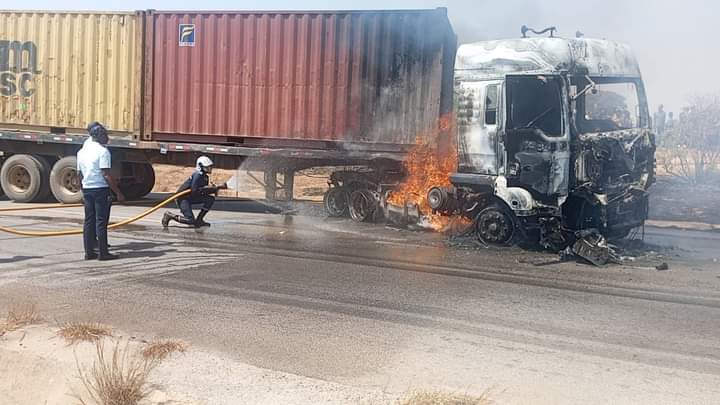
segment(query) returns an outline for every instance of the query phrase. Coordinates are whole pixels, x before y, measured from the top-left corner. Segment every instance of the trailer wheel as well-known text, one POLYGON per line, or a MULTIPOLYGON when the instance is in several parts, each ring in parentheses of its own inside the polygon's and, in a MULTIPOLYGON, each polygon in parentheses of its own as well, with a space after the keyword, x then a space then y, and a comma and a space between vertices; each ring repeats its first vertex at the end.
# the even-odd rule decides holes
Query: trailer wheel
MULTIPOLYGON (((0 184, 0 198, 1 198, 5 197, 5 193, 4 190, 0 184)), ((4 157, 0 157, 0 171, 3 163, 4 165, 4 157)))
POLYGON ((516 225, 513 213, 508 209, 498 204, 494 204, 482 209, 475 219, 475 228, 478 239, 483 243, 495 245, 506 245, 511 243, 515 233, 516 225))
POLYGON ((77 172, 77 161, 75 156, 68 156, 62 158, 55 163, 52 168, 49 179, 50 183, 50 187, 53 195, 59 202, 67 204, 81 203, 83 197, 82 194, 81 180, 77 172))
POLYGON ((373 215, 377 207, 376 199, 370 191, 361 189, 353 192, 350 196, 350 202, 349 211, 352 219, 357 222, 364 222, 369 220, 373 215))
POLYGON ((154 187, 156 179, 154 170, 152 165, 148 163, 138 164, 138 172, 141 173, 141 176, 138 188, 139 193, 138 197, 143 197, 150 193, 154 187))
POLYGON ((19 202, 31 202, 45 199, 49 193, 49 174, 50 170, 49 165, 42 156, 18 154, 20 155, 14 155, 7 159, 0 170, 0 184, 8 197, 14 201, 19 202))
POLYGON ((350 193, 342 187, 332 187, 324 194, 324 206, 329 216, 334 217, 348 216, 350 193))
POLYGON ((154 170, 151 164, 147 163, 132 163, 133 167, 134 182, 121 187, 122 192, 128 200, 132 200, 142 198, 151 192, 154 186, 156 178, 154 170))

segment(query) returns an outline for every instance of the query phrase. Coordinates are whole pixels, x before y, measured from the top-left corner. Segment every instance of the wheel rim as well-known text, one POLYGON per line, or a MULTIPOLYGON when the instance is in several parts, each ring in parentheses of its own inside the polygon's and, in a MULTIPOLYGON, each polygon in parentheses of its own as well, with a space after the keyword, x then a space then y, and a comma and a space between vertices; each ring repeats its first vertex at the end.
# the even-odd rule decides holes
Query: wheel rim
POLYGON ((8 177, 10 181, 10 185, 14 192, 19 193, 23 193, 27 192, 30 188, 31 182, 31 176, 28 170, 24 166, 16 165, 10 169, 8 177))
POLYGON ((442 208, 445 204, 448 198, 447 193, 445 190, 436 187, 431 189, 427 197, 429 206, 434 210, 438 210, 442 208))
POLYGON ((352 219, 359 222, 363 222, 367 220, 372 214, 374 210, 374 205, 370 195, 364 191, 360 191, 355 193, 351 200, 350 212, 352 219))
POLYGON ((514 224, 511 217, 506 213, 494 208, 490 208, 485 210, 479 214, 476 220, 476 230, 478 238, 482 241, 491 244, 507 244, 511 239, 514 233, 514 224))
POLYGON ((61 171, 59 178, 61 186, 70 193, 77 193, 81 190, 80 184, 80 180, 75 169, 71 168, 66 168, 61 171))
POLYGON ((326 202, 326 208, 330 215, 335 216, 342 216, 348 208, 348 197, 346 192, 338 188, 334 188, 329 191, 326 202))

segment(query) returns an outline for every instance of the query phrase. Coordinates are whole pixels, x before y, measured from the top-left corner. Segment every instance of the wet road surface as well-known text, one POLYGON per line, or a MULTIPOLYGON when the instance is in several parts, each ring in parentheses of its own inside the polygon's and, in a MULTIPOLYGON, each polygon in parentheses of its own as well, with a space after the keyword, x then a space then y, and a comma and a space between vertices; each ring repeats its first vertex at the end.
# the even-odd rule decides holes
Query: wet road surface
MULTIPOLYGON (((446 235, 408 231, 341 220, 259 213, 258 204, 241 203, 224 212, 212 212, 213 228, 197 230, 175 227, 163 231, 158 225, 159 213, 111 235, 111 245, 124 259, 113 263, 83 262, 80 236, 40 239, 0 235, 0 307, 19 299, 37 301, 50 319, 101 321, 136 333, 177 337, 256 366, 372 389, 400 391, 437 386, 473 392, 494 388, 498 399, 510 403, 701 403, 720 398, 720 265, 720 234, 646 228, 646 239, 652 251, 618 266, 598 267, 558 261, 556 255, 513 249, 484 248, 468 242, 450 244, 446 235), (656 271, 656 265, 667 261, 670 271, 656 271)), ((65 209, 0 215, 0 225, 52 229, 79 226, 79 210, 65 209)), ((113 215, 124 218, 141 208, 114 207, 113 215)))

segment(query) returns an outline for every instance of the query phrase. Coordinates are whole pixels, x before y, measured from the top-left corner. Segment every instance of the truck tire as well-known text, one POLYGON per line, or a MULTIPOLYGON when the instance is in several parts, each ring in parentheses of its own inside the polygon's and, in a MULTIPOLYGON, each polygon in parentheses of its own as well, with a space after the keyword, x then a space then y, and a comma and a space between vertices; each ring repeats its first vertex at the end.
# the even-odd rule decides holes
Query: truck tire
POLYGON ((143 173, 144 174, 142 178, 139 197, 143 197, 150 193, 154 187, 156 179, 154 170, 152 165, 148 163, 144 164, 141 164, 143 173))
POLYGON ((155 183, 155 174, 152 165, 148 163, 133 163, 133 171, 136 181, 132 183, 122 186, 121 189, 127 200, 135 200, 144 197, 152 191, 155 183))
POLYGON ((372 192, 368 190, 361 189, 359 190, 355 190, 350 196, 349 212, 352 220, 356 222, 367 222, 374 218, 374 215, 377 208, 377 201, 372 192))
POLYGON ((350 193, 343 187, 332 187, 324 194, 324 206, 327 212, 330 217, 344 217, 348 215, 349 211, 349 205, 350 193))
POLYGON ((49 178, 50 168, 46 159, 40 156, 19 154, 20 155, 14 155, 7 159, 0 170, 0 184, 8 197, 14 201, 19 202, 30 202, 43 200, 49 195, 49 178))
POLYGON ((54 197, 61 203, 69 204, 80 203, 83 197, 81 183, 77 171, 77 161, 75 156, 67 156, 57 161, 52 168, 49 179, 51 191, 54 197))
POLYGON ((496 245, 500 246, 512 244, 514 238, 517 225, 513 212, 501 203, 494 203, 481 210, 475 218, 474 225, 477 238, 482 242, 489 245, 496 245))
MULTIPOLYGON (((5 193, 1 185, 0 186, 0 199, 1 199, 5 197, 5 193)), ((3 163, 4 164, 5 159, 3 158, 5 157, 0 157, 0 171, 3 163)))

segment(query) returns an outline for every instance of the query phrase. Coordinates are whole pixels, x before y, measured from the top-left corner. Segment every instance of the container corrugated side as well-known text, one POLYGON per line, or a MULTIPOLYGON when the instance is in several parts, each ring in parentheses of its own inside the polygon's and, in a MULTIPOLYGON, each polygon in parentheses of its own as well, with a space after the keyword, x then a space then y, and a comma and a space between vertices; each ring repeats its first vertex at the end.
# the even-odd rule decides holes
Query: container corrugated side
POLYGON ((255 137, 267 140, 330 141, 342 143, 415 144, 416 137, 436 127, 444 85, 451 88, 452 62, 454 56, 455 38, 444 10, 385 12, 155 12, 147 18, 147 76, 152 79, 146 88, 146 97, 153 105, 146 107, 146 128, 150 127, 155 139, 201 139, 205 137, 245 138, 243 142, 251 143, 255 137))
POLYGON ((0 16, 0 126, 7 128, 32 129, 64 128, 69 132, 81 131, 91 121, 101 121, 112 131, 137 133, 141 130, 142 48, 142 14, 120 13, 18 11, 1 11, 0 16))

